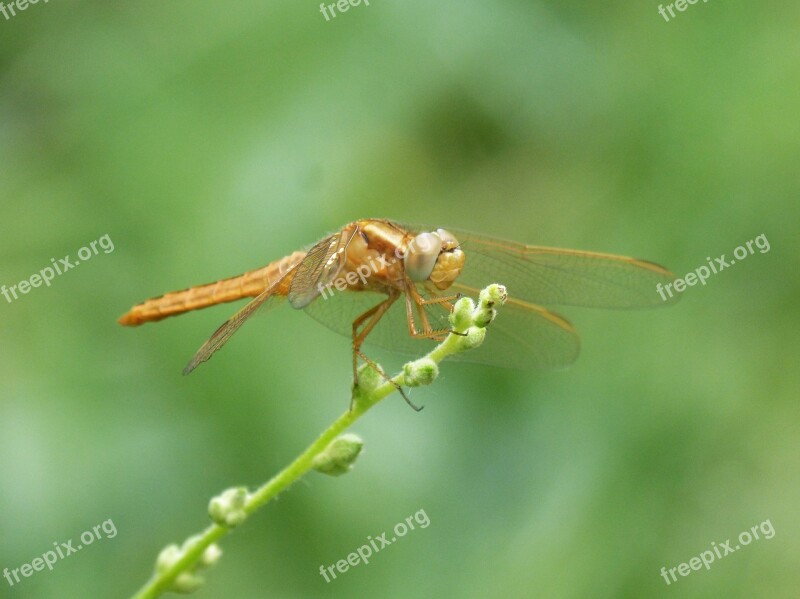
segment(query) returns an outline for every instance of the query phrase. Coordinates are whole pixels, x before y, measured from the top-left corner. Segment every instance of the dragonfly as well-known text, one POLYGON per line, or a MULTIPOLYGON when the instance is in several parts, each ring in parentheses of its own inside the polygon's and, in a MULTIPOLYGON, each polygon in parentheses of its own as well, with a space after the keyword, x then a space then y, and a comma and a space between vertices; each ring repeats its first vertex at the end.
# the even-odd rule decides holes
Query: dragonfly
POLYGON ((202 345, 183 371, 187 374, 212 357, 251 316, 286 303, 303 311, 331 329, 351 338, 354 381, 357 385, 358 358, 373 364, 362 351, 363 343, 405 353, 418 353, 421 343, 437 343, 451 332, 448 317, 456 300, 463 295, 474 297, 489 283, 502 283, 508 291, 507 302, 481 347, 452 356, 456 359, 519 369, 560 368, 576 360, 580 348, 579 335, 568 321, 548 307, 561 305, 624 309, 663 306, 678 299, 663 300, 655 289, 674 280, 672 272, 652 262, 619 255, 528 245, 457 230, 401 224, 387 219, 362 219, 348 224, 304 250, 296 251, 263 267, 230 278, 165 294, 138 304, 119 319, 120 325, 135 326, 223 303, 252 298, 250 302, 230 318, 202 345))

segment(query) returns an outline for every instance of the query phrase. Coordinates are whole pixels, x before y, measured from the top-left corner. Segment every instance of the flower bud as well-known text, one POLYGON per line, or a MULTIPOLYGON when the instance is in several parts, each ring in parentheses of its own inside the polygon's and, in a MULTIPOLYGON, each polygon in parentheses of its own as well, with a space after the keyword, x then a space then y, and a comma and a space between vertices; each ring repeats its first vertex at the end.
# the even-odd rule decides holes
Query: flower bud
POLYGON ((384 382, 384 377, 380 374, 384 372, 380 365, 375 364, 375 367, 369 364, 364 364, 359 367, 357 372, 358 382, 357 392, 363 394, 370 394, 384 382), (376 366, 380 371, 376 370, 376 366))
POLYGON ((473 319, 473 313, 475 309, 474 301, 468 297, 462 297, 457 301, 451 314, 450 315, 450 322, 454 329, 459 332, 464 332, 472 325, 473 319))
POLYGON ((422 358, 405 364, 403 368, 405 385, 411 387, 431 384, 438 377, 439 369, 435 361, 429 358, 422 358))
POLYGON ((458 342, 459 351, 465 351, 479 347, 483 342, 486 335, 486 329, 476 326, 468 329, 466 336, 459 337, 458 342))
POLYGON ((476 326, 482 328, 486 327, 492 321, 496 315, 495 305, 503 305, 507 299, 507 292, 504 286, 497 284, 491 284, 480 292, 478 305, 473 314, 473 321, 476 326))
POLYGON ((214 566, 221 558, 223 553, 220 547, 215 543, 207 547, 202 556, 200 561, 203 568, 208 568, 214 566))
MULTIPOLYGON (((217 544, 210 544, 204 551, 200 558, 188 568, 177 576, 168 589, 173 592, 186 594, 197 591, 206 581, 199 573, 203 570, 215 565, 223 553, 217 544)), ((171 544, 162 550, 158 556, 155 569, 157 574, 164 574, 178 562, 194 544, 200 541, 201 536, 195 535, 186 540, 180 548, 175 544, 171 544)))
POLYGON ((346 473, 351 470, 363 447, 363 440, 357 435, 350 433, 346 433, 333 440, 324 451, 317 455, 313 460, 312 467, 319 472, 333 476, 339 476, 346 473))
POLYGON ((247 515, 244 508, 248 497, 248 493, 245 487, 230 488, 211 500, 209 504, 209 514, 213 521, 219 525, 229 528, 233 528, 239 525, 246 519, 247 515))
POLYGON ((205 579, 197 574, 196 572, 186 571, 188 572, 183 572, 177 576, 170 589, 171 590, 177 593, 188 594, 192 593, 202 587, 205 583, 205 579))
POLYGON ((182 554, 180 549, 177 544, 171 544, 163 549, 158 555, 156 563, 156 572, 160 574, 167 571, 170 568, 179 560, 182 554))

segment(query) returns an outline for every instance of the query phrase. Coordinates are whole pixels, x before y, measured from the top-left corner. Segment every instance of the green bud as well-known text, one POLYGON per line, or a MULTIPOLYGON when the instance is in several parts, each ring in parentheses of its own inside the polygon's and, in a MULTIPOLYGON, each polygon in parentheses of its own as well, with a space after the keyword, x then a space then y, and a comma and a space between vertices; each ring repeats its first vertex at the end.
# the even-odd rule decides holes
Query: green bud
POLYGON ((319 472, 333 476, 338 476, 346 473, 351 470, 363 447, 363 440, 357 435, 351 433, 347 433, 338 437, 331 442, 326 449, 315 457, 312 463, 312 467, 319 472))
POLYGON ((405 385, 411 387, 431 384, 438 377, 439 369, 435 361, 429 358, 422 358, 405 364, 403 368, 405 385))
POLYGON ((362 394, 367 395, 373 392, 384 382, 384 378, 379 374, 384 372, 380 365, 376 365, 380 372, 376 371, 375 367, 365 363, 359 367, 357 372, 358 382, 357 392, 362 394))
MULTIPOLYGON (((217 544, 213 544, 207 547, 199 559, 185 571, 180 573, 169 588, 173 592, 186 594, 194 592, 202 586, 205 582, 204 578, 199 575, 200 571, 216 564, 223 553, 217 544)), ((186 553, 189 549, 201 539, 200 535, 195 535, 186 540, 182 546, 172 544, 163 549, 158 556, 156 564, 156 574, 162 574, 174 566, 186 553)))
POLYGON ((184 594, 190 594, 202 587, 205 583, 205 579, 194 572, 188 571, 187 572, 183 572, 177 576, 170 589, 174 592, 184 594))
POLYGON ((474 301, 468 297, 462 297, 457 301, 449 318, 451 324, 456 331, 463 332, 472 325, 473 319, 473 313, 475 309, 474 301))
POLYGON ((504 305, 508 297, 507 290, 505 286, 498 284, 492 284, 480 291, 479 298, 480 303, 487 303, 504 305))
POLYGON ((202 568, 208 568, 214 566, 221 558, 223 553, 220 547, 215 543, 206 548, 200 560, 202 568))
POLYGON ((156 572, 160 574, 165 572, 175 564, 180 558, 182 554, 180 549, 177 544, 171 544, 163 549, 158 555, 156 563, 156 572))
POLYGON ((459 337, 458 342, 459 351, 465 351, 479 347, 483 342, 486 335, 486 329, 476 326, 469 329, 466 336, 459 337))
POLYGON ((482 329, 484 328, 493 321, 496 315, 496 310, 492 308, 476 311, 475 326, 482 329))
POLYGON ((495 305, 504 305, 507 299, 507 292, 504 286, 497 284, 491 284, 480 292, 478 305, 473 314, 473 321, 476 327, 485 328, 492 321, 496 315, 495 305))
POLYGON ((216 524, 229 528, 233 528, 239 525, 246 519, 247 515, 244 508, 249 496, 246 487, 230 488, 211 500, 209 504, 209 515, 216 524))

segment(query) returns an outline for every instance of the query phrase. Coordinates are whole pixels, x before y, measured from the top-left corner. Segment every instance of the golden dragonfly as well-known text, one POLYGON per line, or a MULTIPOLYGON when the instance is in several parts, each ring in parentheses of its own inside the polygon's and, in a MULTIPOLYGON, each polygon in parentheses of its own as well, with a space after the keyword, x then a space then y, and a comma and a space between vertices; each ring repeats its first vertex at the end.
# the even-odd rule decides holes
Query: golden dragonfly
POLYGON ((371 363, 361 350, 364 341, 390 350, 417 353, 421 340, 440 341, 451 331, 447 319, 455 300, 462 295, 476 297, 482 287, 495 281, 504 284, 509 292, 507 303, 484 344, 479 349, 452 356, 457 359, 515 368, 555 368, 573 363, 579 352, 579 336, 567 320, 543 306, 564 305, 610 308, 654 307, 671 303, 662 301, 655 288, 673 280, 675 275, 655 263, 619 255, 526 245, 450 229, 404 225, 385 219, 365 219, 352 222, 305 250, 296 251, 261 268, 234 277, 170 293, 138 304, 118 320, 121 325, 135 326, 206 307, 247 298, 254 298, 207 339, 183 371, 186 375, 217 352, 252 315, 287 302, 295 309, 301 309, 328 327, 351 338, 355 382, 358 356, 371 363))

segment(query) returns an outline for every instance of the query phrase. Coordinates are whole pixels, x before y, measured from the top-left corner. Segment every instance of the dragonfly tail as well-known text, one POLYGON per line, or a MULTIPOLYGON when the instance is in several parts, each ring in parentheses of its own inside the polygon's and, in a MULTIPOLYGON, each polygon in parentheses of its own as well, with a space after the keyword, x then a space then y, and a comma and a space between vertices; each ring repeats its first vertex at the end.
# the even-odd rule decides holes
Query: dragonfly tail
POLYGON ((220 281, 179 291, 171 292, 159 297, 148 300, 135 306, 119 318, 118 323, 124 326, 138 326, 148 322, 154 322, 169 317, 223 303, 231 302, 247 297, 257 297, 294 264, 303 258, 304 252, 295 253, 260 269, 220 281))

